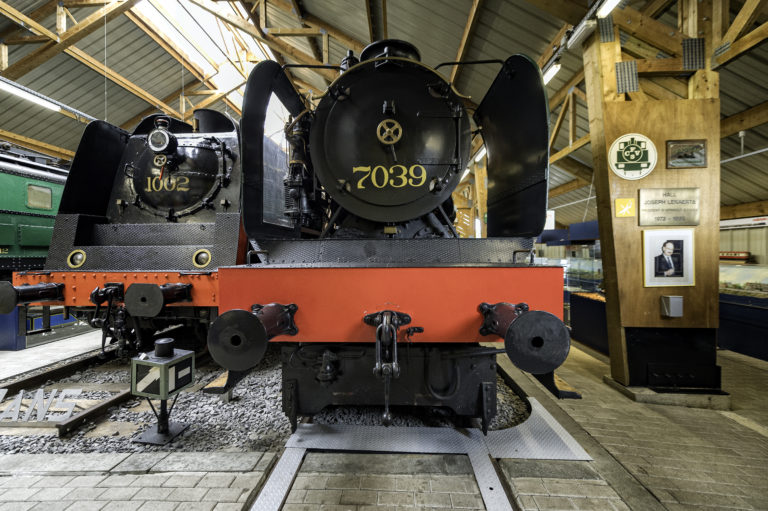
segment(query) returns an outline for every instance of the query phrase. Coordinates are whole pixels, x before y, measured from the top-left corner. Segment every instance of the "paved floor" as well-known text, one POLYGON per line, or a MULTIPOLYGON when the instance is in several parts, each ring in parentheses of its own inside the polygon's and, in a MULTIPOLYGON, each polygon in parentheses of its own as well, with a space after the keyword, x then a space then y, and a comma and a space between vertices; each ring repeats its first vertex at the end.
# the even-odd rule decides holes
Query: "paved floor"
POLYGON ((0 351, 0 380, 25 372, 64 360, 101 347, 101 330, 94 330, 87 333, 52 343, 17 351, 0 351))
POLYGON ((274 454, 254 452, 233 454, 225 453, 144 453, 129 454, 0 455, 0 511, 22 510, 49 511, 68 510, 163 511, 175 509, 201 511, 238 511, 247 505, 274 461, 274 454))
MULTIPOLYGON (((519 510, 587 509, 592 510, 686 510, 741 509, 768 510, 768 401, 763 394, 768 385, 768 363, 729 352, 719 352, 724 388, 732 394, 733 410, 727 412, 636 403, 604 384, 601 378, 609 372, 605 358, 575 348, 558 374, 584 395, 582 400, 554 400, 534 379, 515 370, 500 358, 500 364, 509 370, 529 395, 537 398, 594 459, 589 462, 499 460, 498 465, 519 510)), ((38 509, 157 509, 248 509, 276 456, 269 453, 170 453, 59 455, 0 455, 0 511, 38 509)), ((452 456, 310 453, 304 460, 283 511, 400 511, 422 507, 433 509, 485 509, 466 456, 452 456)), ((47 356, 59 357, 98 346, 98 338, 83 337, 43 347, 47 356)), ((41 365, 53 362, 30 350, 0 354, 0 375, 14 372, 3 363, 21 355, 38 359, 41 365)))
MULTIPOLYGON (((723 387, 733 395, 733 410, 729 412, 637 403, 626 398, 602 383, 602 377, 609 372, 606 363, 578 350, 573 350, 567 362, 558 372, 570 384, 582 392, 583 400, 563 400, 556 403, 638 481, 668 510, 732 509, 768 509, 768 413, 764 390, 768 385, 768 363, 722 351, 717 362, 723 367, 723 387)), ((529 509, 553 509, 549 507, 531 505, 529 509)), ((546 488, 537 487, 539 494, 545 494, 546 488)))

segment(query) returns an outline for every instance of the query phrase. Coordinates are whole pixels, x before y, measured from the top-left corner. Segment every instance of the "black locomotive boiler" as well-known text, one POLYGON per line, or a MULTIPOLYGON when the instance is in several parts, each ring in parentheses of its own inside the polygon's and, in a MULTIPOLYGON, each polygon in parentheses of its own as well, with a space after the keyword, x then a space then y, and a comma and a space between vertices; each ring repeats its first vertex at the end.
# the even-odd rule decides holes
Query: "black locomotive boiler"
POLYGON ((357 59, 350 53, 339 68, 340 74, 313 108, 308 106, 292 87, 280 65, 271 61, 259 63, 248 78, 241 122, 244 178, 243 219, 250 246, 249 264, 219 269, 220 315, 209 330, 208 347, 215 360, 229 371, 227 381, 217 390, 226 391, 261 361, 269 341, 282 344, 283 408, 295 428, 298 415, 313 415, 327 405, 384 405, 384 421, 391 419, 390 404, 447 408, 459 416, 481 418, 485 428, 496 412, 496 353, 505 351, 522 370, 549 377, 568 355, 570 335, 558 316, 562 310, 562 268, 530 266, 534 237, 543 229, 547 199, 548 163, 548 109, 540 71, 530 59, 519 54, 494 64, 502 68, 472 117, 488 151, 488 239, 459 239, 454 229, 451 195, 469 161, 472 124, 462 98, 436 70, 422 63, 417 48, 403 41, 387 40, 368 45, 357 59), (276 97, 291 115, 285 127, 286 152, 280 165, 269 155, 270 139, 265 136, 265 120, 276 97), (502 338, 505 349, 483 347, 480 342, 502 338))
POLYGON ((172 326, 184 328, 178 335, 204 349, 208 326, 216 314, 218 295, 215 267, 243 262, 245 255, 245 239, 242 235, 240 201, 242 179, 238 125, 228 116, 212 110, 196 110, 191 124, 160 114, 145 117, 131 133, 100 120, 88 124, 76 152, 65 186, 44 271, 15 274, 14 285, 0 287, 0 303, 5 310, 22 303, 50 301, 68 306, 73 314, 102 329, 104 343, 109 338, 119 343, 119 348, 151 348, 154 333, 172 326))

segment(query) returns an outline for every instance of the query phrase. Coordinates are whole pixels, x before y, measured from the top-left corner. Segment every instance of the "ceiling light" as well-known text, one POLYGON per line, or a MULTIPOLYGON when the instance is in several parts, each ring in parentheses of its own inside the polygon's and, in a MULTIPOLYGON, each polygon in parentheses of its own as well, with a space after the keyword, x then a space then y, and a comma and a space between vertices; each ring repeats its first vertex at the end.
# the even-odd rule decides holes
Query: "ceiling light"
POLYGON ((544 72, 543 81, 545 85, 549 83, 553 77, 557 74, 561 67, 561 64, 557 62, 553 64, 544 72))
POLYGON ((620 0, 605 0, 604 2, 598 10, 596 14, 598 18, 604 18, 608 16, 615 7, 619 4, 620 0))
POLYGON ((474 159, 475 162, 479 162, 486 154, 486 148, 484 145, 478 152, 474 159))
POLYGON ((593 19, 589 19, 583 21, 575 28, 568 38, 566 45, 568 50, 570 50, 578 46, 590 35, 594 32, 597 22, 593 19))
POLYGON ((16 96, 37 104, 54 111, 61 111, 61 107, 54 103, 25 90, 19 86, 10 81, 0 80, 0 89, 16 96))

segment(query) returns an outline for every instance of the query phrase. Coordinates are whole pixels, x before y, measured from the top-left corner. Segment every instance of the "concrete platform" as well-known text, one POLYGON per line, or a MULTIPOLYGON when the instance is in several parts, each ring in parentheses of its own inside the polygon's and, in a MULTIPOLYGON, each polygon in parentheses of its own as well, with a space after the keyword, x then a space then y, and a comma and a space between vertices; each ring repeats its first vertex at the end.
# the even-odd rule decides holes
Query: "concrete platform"
POLYGON ((101 331, 95 329, 86 333, 69 338, 17 351, 0 351, 0 380, 8 378, 31 370, 39 368, 85 353, 101 348, 101 331))

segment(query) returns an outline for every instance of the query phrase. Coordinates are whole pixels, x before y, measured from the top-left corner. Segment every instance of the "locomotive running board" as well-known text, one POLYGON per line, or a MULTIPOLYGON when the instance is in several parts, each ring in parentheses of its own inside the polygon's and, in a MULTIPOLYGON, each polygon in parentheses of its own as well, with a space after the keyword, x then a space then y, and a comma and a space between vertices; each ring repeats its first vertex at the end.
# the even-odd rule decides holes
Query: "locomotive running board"
POLYGON ((588 461, 593 460, 576 441, 547 411, 535 398, 528 398, 531 405, 531 416, 520 425, 503 430, 490 431, 486 438, 478 428, 462 431, 450 428, 420 428, 301 424, 286 444, 286 449, 250 510, 255 511, 278 511, 285 500, 307 450, 392 452, 436 454, 464 454, 469 457, 487 511, 513 510, 490 458, 510 458, 552 460, 588 461))

